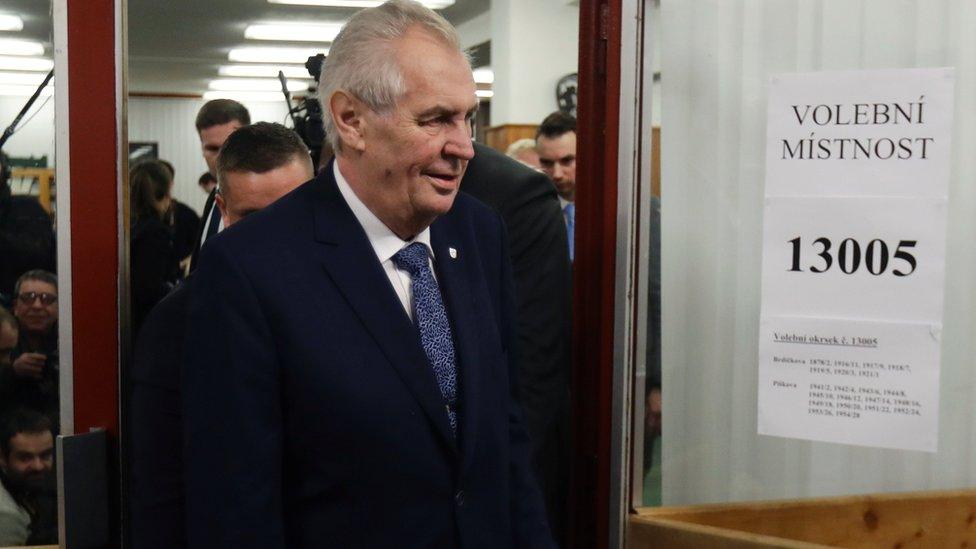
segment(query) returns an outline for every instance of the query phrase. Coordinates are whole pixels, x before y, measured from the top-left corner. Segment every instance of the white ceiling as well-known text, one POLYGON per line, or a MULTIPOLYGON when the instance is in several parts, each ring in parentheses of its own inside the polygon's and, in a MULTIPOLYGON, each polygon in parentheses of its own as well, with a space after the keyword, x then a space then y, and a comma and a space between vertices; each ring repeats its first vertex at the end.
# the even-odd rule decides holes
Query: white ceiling
POLYGON ((0 32, 0 38, 10 38, 40 41, 45 44, 45 53, 47 58, 53 58, 52 41, 52 26, 51 5, 49 0, 0 0, 0 13, 8 13, 21 16, 24 26, 23 30, 15 32, 0 32))
MULTIPOLYGON (((356 11, 352 9, 271 4, 264 0, 128 0, 129 66, 129 91, 156 93, 200 93, 206 90, 208 81, 217 76, 217 66, 227 63, 227 53, 231 48, 244 45, 281 45, 309 47, 309 42, 277 42, 245 40, 244 31, 247 24, 261 20, 287 22, 343 21, 356 11)), ((458 24, 490 9, 490 0, 456 0, 455 5, 440 12, 453 23, 458 24)))
MULTIPOLYGON (((244 29, 248 23, 263 20, 289 22, 343 21, 356 11, 349 9, 271 4, 264 0, 127 0, 129 52, 129 90, 135 92, 185 94, 199 94, 206 91, 208 82, 217 76, 217 66, 227 63, 227 53, 231 48, 244 45, 266 46, 279 44, 308 47, 308 42, 282 43, 244 39, 244 29)), ((0 37, 40 40, 46 44, 46 57, 52 57, 51 0, 0 0, 0 12, 20 15, 24 21, 24 29, 19 32, 0 32, 0 37)), ((455 5, 439 12, 456 25, 487 11, 491 0, 456 0, 455 5)))

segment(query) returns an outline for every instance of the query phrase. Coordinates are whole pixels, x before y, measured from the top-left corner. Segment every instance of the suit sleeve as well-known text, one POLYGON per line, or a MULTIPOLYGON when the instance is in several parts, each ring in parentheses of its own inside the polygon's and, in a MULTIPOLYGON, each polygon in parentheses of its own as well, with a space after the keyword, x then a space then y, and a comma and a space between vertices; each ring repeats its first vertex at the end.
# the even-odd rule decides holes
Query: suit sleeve
MULTIPOLYGON (((523 191, 501 209, 508 229, 518 313, 518 347, 523 405, 530 433, 541 438, 534 443, 542 443, 541 436, 555 428, 554 424, 564 420, 568 409, 570 371, 571 293, 571 269, 568 254, 567 234, 561 210, 551 182, 541 173, 527 171, 518 185, 523 191)), ((543 463, 552 463, 557 456, 545 456, 543 463)))
POLYGON ((221 547, 276 549, 284 548, 282 493, 282 425, 279 383, 279 369, 272 333, 254 286, 219 238, 204 248, 190 299, 184 363, 182 374, 186 516, 188 547, 206 549, 221 547))
POLYGON ((518 340, 516 336, 517 324, 517 309, 511 265, 507 244, 508 240, 502 225, 500 238, 501 258, 500 300, 502 325, 501 330, 509 360, 508 369, 510 397, 509 401, 510 487, 510 517, 513 535, 513 546, 520 549, 555 548, 546 516, 546 512, 536 476, 531 465, 529 436, 524 423, 519 396, 518 340))

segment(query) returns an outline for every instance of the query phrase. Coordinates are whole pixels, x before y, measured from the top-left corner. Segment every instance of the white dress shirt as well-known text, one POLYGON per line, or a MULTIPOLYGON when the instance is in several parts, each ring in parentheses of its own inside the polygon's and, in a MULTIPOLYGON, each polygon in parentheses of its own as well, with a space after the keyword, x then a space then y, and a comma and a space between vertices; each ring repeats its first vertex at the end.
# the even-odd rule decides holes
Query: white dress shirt
POLYGON ((334 175, 340 192, 359 223, 363 228, 391 284, 408 316, 413 321, 411 278, 408 272, 397 268, 392 258, 398 251, 415 242, 423 244, 427 250, 432 273, 434 273, 433 264, 434 255, 430 242, 430 231, 428 227, 409 241, 403 240, 390 230, 357 196, 339 170, 338 162, 333 162, 334 175))

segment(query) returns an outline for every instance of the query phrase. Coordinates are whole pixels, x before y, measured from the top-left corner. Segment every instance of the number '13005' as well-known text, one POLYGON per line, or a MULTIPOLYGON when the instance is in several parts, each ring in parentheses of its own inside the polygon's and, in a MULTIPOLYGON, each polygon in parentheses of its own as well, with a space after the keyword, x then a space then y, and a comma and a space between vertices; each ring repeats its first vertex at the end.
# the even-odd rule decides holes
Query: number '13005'
MULTIPOLYGON (((901 277, 908 276, 916 270, 917 262, 911 250, 916 246, 917 240, 900 240, 892 255, 887 243, 879 239, 871 240, 864 249, 854 238, 844 238, 834 253, 831 240, 821 236, 813 241, 814 246, 819 245, 819 251, 814 250, 821 260, 819 265, 813 264, 808 266, 809 271, 815 273, 825 273, 835 265, 845 274, 854 274, 863 266, 872 275, 879 276, 885 273, 890 265, 894 275, 901 277), (895 265, 895 260, 904 264, 895 265)), ((792 265, 789 272, 804 272, 801 262, 801 236, 788 241, 792 246, 792 265)))

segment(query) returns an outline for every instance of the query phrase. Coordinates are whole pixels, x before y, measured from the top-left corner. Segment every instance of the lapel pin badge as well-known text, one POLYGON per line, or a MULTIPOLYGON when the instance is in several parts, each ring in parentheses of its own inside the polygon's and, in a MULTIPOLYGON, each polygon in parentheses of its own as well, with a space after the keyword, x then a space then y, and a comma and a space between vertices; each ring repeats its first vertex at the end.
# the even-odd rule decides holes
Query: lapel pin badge
POLYGON ((458 253, 456 249, 452 247, 449 247, 448 252, 449 250, 449 254, 452 259, 456 259, 458 255, 458 253))

